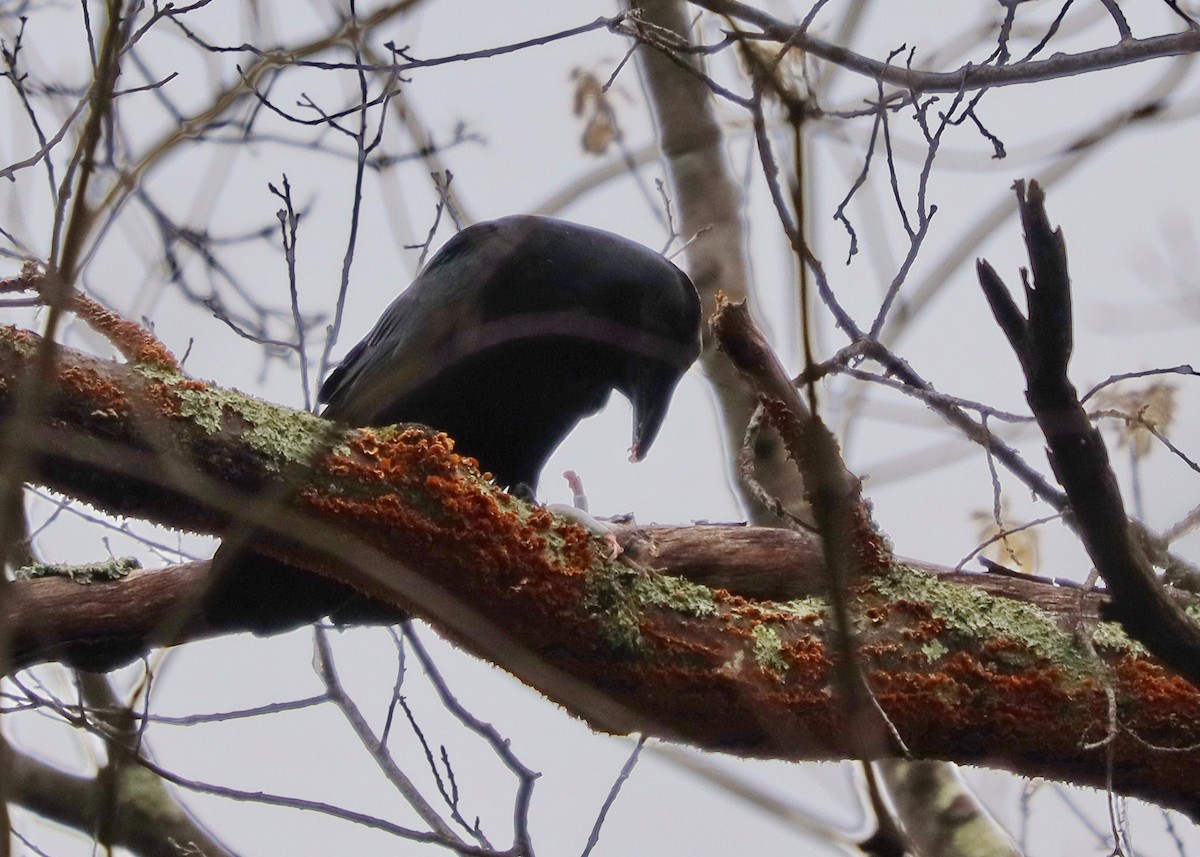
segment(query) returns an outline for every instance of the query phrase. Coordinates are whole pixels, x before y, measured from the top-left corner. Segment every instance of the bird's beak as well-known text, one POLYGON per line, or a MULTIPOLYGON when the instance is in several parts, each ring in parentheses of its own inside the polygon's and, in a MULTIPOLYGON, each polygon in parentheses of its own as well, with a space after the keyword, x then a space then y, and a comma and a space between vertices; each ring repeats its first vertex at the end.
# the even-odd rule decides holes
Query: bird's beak
POLYGON ((636 462, 644 458, 655 439, 664 420, 673 391, 680 377, 679 369, 664 364, 657 366, 640 366, 632 370, 628 390, 624 391, 632 404, 633 414, 633 433, 629 459, 636 462))

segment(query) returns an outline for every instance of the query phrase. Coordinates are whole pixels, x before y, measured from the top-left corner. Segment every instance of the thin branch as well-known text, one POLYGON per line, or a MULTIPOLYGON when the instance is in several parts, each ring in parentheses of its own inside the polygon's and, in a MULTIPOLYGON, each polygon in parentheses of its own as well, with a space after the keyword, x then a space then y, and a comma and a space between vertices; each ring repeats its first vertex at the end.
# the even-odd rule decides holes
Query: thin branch
POLYGON ((615 802, 623 785, 631 775, 638 761, 646 740, 645 736, 639 736, 630 755, 622 767, 617 777, 609 791, 601 807, 582 853, 582 857, 589 857, 599 841, 600 833, 609 811, 615 802))
POLYGON ((314 669, 324 684, 326 695, 338 708, 351 726, 362 745, 367 750, 388 779, 409 805, 442 841, 465 845, 455 832, 445 822, 425 799, 412 781, 398 766, 387 749, 373 732, 358 707, 344 690, 334 665, 332 653, 325 630, 319 626, 314 628, 314 669))
POLYGON ((1080 404, 1084 404, 1097 393, 1109 386, 1125 380, 1170 374, 1200 377, 1200 373, 1189 364, 1183 364, 1178 366, 1115 374, 1098 383, 1088 390, 1080 399, 1080 404))
POLYGON ((514 806, 514 849, 520 853, 532 853, 532 838, 529 826, 529 814, 535 783, 541 775, 524 764, 512 749, 511 744, 493 725, 478 718, 465 707, 450 690, 448 685, 417 635, 410 621, 403 625, 404 638, 409 644, 438 695, 443 706, 467 728, 484 739, 493 751, 518 780, 518 790, 514 806))
POLYGON ((998 65, 966 65, 956 70, 945 72, 905 69, 863 55, 813 36, 799 26, 789 24, 761 10, 733 0, 695 0, 696 4, 720 15, 728 15, 758 26, 762 33, 757 37, 780 43, 791 43, 795 49, 823 59, 874 80, 880 79, 908 91, 937 92, 963 92, 986 88, 1016 85, 1063 78, 1173 56, 1180 56, 1200 52, 1200 31, 1192 27, 1183 32, 1122 41, 1114 45, 1071 54, 1060 53, 1044 60, 998 65))

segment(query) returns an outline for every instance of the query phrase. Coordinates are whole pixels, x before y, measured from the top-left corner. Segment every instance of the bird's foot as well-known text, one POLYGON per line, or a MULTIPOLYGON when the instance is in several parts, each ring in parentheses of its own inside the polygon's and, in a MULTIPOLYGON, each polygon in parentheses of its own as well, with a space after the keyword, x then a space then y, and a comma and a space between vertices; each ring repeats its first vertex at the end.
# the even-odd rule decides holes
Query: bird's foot
POLYGON ((606 543, 609 550, 607 559, 614 559, 623 552, 623 548, 618 541, 615 533, 610 526, 589 514, 587 498, 583 488, 582 480, 575 471, 568 470, 563 474, 573 493, 573 505, 553 504, 547 507, 551 511, 575 522, 606 543))

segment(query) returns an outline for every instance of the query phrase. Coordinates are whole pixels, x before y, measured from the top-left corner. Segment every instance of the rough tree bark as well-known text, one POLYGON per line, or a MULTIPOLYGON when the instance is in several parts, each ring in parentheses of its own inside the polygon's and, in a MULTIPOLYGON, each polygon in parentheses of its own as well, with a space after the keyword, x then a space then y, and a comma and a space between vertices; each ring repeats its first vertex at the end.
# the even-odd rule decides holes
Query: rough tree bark
MULTIPOLYGON (((469 651, 502 666, 601 730, 645 732, 712 750, 783 759, 836 759, 850 749, 830 688, 829 624, 821 597, 760 601, 672 577, 617 558, 579 527, 505 495, 480 478, 471 461, 455 454, 446 438, 417 430, 359 431, 331 437, 327 423, 162 369, 100 360, 63 348, 35 449, 38 482, 111 512, 142 517, 175 527, 219 534, 232 525, 233 510, 251 515, 264 533, 256 548, 358 587, 382 602, 416 612, 469 651), (246 495, 285 477, 295 484, 292 500, 279 511, 256 512, 246 495)), ((1112 757, 1113 788, 1200 816, 1192 771, 1200 755, 1200 692, 1155 662, 1111 625, 1086 621, 1099 608, 1077 590, 1070 593, 1060 614, 894 563, 859 583, 851 605, 867 676, 876 698, 914 756, 1003 767, 1025 774, 1100 786, 1112 757), (1119 722, 1109 723, 1109 691, 1114 695, 1119 722)), ((68 613, 104 600, 109 611, 137 610, 126 589, 175 585, 177 570, 139 573, 123 580, 86 586, 44 579, 15 584, 4 622, 37 640, 38 623, 19 611, 30 593, 73 588, 68 613)), ((28 331, 0 329, 0 412, 7 411, 39 342, 28 331)), ((189 622, 188 603, 168 599, 156 631, 182 638, 189 622)), ((670 572, 673 548, 653 558, 653 532, 639 555, 670 572)), ((765 540, 793 539, 771 531, 765 540)))

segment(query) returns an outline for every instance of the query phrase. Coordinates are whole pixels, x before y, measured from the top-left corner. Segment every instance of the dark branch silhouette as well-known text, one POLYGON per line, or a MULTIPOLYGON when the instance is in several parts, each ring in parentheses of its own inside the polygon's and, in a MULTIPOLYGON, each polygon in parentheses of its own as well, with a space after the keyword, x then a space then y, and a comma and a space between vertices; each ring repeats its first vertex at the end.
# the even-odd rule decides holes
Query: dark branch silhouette
POLYGON ((1015 188, 1032 268, 1032 284, 1028 272, 1021 271, 1029 317, 1024 316, 993 267, 981 259, 977 266, 980 283, 997 320, 1021 363, 1027 382, 1026 398, 1047 440, 1051 465, 1070 502, 1066 519, 1074 525, 1112 597, 1107 615, 1176 671, 1200 687, 1200 628, 1165 591, 1131 525, 1101 435, 1083 408, 1067 371, 1073 345, 1073 319, 1065 243, 1060 229, 1052 229, 1046 214, 1044 194, 1037 183, 1018 182, 1015 188))

